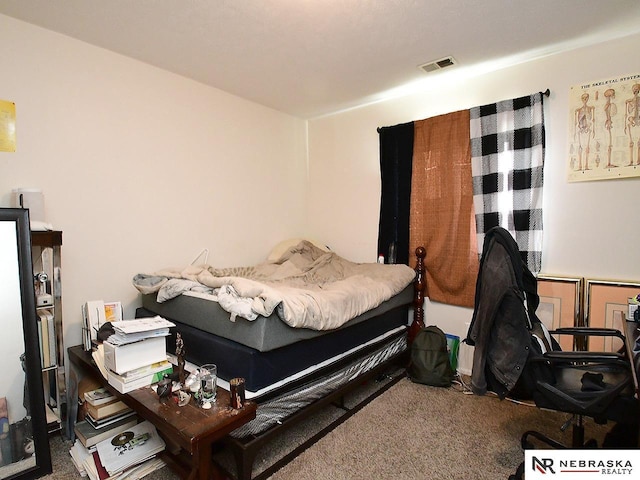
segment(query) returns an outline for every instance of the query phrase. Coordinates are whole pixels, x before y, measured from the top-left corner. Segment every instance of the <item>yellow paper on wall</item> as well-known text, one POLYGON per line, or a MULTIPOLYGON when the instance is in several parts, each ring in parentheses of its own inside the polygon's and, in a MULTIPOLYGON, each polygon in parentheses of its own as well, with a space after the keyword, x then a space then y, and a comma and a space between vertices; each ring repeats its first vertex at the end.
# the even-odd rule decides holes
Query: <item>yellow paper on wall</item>
POLYGON ((9 152, 16 152, 16 124, 15 103, 8 101, 0 100, 0 151, 9 152))

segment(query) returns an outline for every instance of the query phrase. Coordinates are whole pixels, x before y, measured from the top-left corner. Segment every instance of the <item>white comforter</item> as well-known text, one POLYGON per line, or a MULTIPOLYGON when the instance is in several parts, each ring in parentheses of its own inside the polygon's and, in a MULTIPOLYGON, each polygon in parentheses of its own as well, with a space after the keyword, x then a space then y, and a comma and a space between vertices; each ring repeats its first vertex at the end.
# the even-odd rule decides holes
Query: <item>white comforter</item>
POLYGON ((143 294, 157 292, 157 302, 164 302, 186 292, 197 292, 214 294, 223 308, 231 313, 252 320, 259 315, 267 317, 275 310, 281 319, 292 327, 325 330, 337 328, 349 320, 381 304, 401 291, 414 280, 415 271, 406 265, 363 264, 353 263, 331 252, 326 252, 303 240, 274 263, 269 262, 250 267, 228 268, 219 269, 209 266, 189 266, 183 269, 167 269, 151 274, 137 274, 133 280, 134 286, 143 294))

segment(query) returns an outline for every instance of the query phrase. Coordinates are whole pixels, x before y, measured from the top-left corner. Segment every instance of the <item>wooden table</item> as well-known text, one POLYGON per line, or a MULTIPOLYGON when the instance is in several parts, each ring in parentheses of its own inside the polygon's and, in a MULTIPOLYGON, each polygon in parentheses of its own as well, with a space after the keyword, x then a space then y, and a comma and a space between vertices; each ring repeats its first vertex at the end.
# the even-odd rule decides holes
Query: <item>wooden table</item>
POLYGON ((188 405, 180 407, 171 399, 161 401, 154 391, 149 387, 141 388, 125 394, 120 394, 108 384, 93 361, 90 352, 85 352, 80 344, 68 349, 70 363, 80 371, 99 380, 115 395, 121 399, 139 415, 154 425, 168 446, 161 456, 172 469, 178 473, 182 478, 208 480, 212 477, 216 478, 221 473, 211 465, 212 444, 222 439, 230 432, 256 417, 256 403, 247 401, 242 409, 235 410, 230 407, 229 393, 218 387, 215 405, 208 411, 195 405, 193 397, 188 405))

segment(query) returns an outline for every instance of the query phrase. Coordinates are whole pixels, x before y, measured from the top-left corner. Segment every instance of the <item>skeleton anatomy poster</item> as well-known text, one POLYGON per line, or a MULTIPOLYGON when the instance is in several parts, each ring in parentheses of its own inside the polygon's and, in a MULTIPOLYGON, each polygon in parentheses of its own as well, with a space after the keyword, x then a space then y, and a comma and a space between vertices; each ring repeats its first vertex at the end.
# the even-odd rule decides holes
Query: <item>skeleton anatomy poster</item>
POLYGON ((640 74, 621 76, 571 87, 569 94, 570 118, 568 172, 568 181, 585 181, 640 176, 640 74))

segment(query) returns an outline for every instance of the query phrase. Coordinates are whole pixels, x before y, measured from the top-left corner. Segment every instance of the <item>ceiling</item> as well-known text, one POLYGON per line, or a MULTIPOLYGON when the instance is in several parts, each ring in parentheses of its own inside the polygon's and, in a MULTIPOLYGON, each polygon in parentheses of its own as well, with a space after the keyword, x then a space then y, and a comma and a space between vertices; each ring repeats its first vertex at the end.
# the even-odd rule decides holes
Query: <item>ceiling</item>
POLYGON ((230 93, 301 118, 311 118, 379 100, 408 85, 424 85, 437 76, 467 75, 481 67, 485 70, 600 41, 640 32, 640 0, 252 0, 0 0, 0 13, 37 25, 187 77, 230 93), (428 74, 416 67, 447 56, 454 56, 456 65, 428 74))

